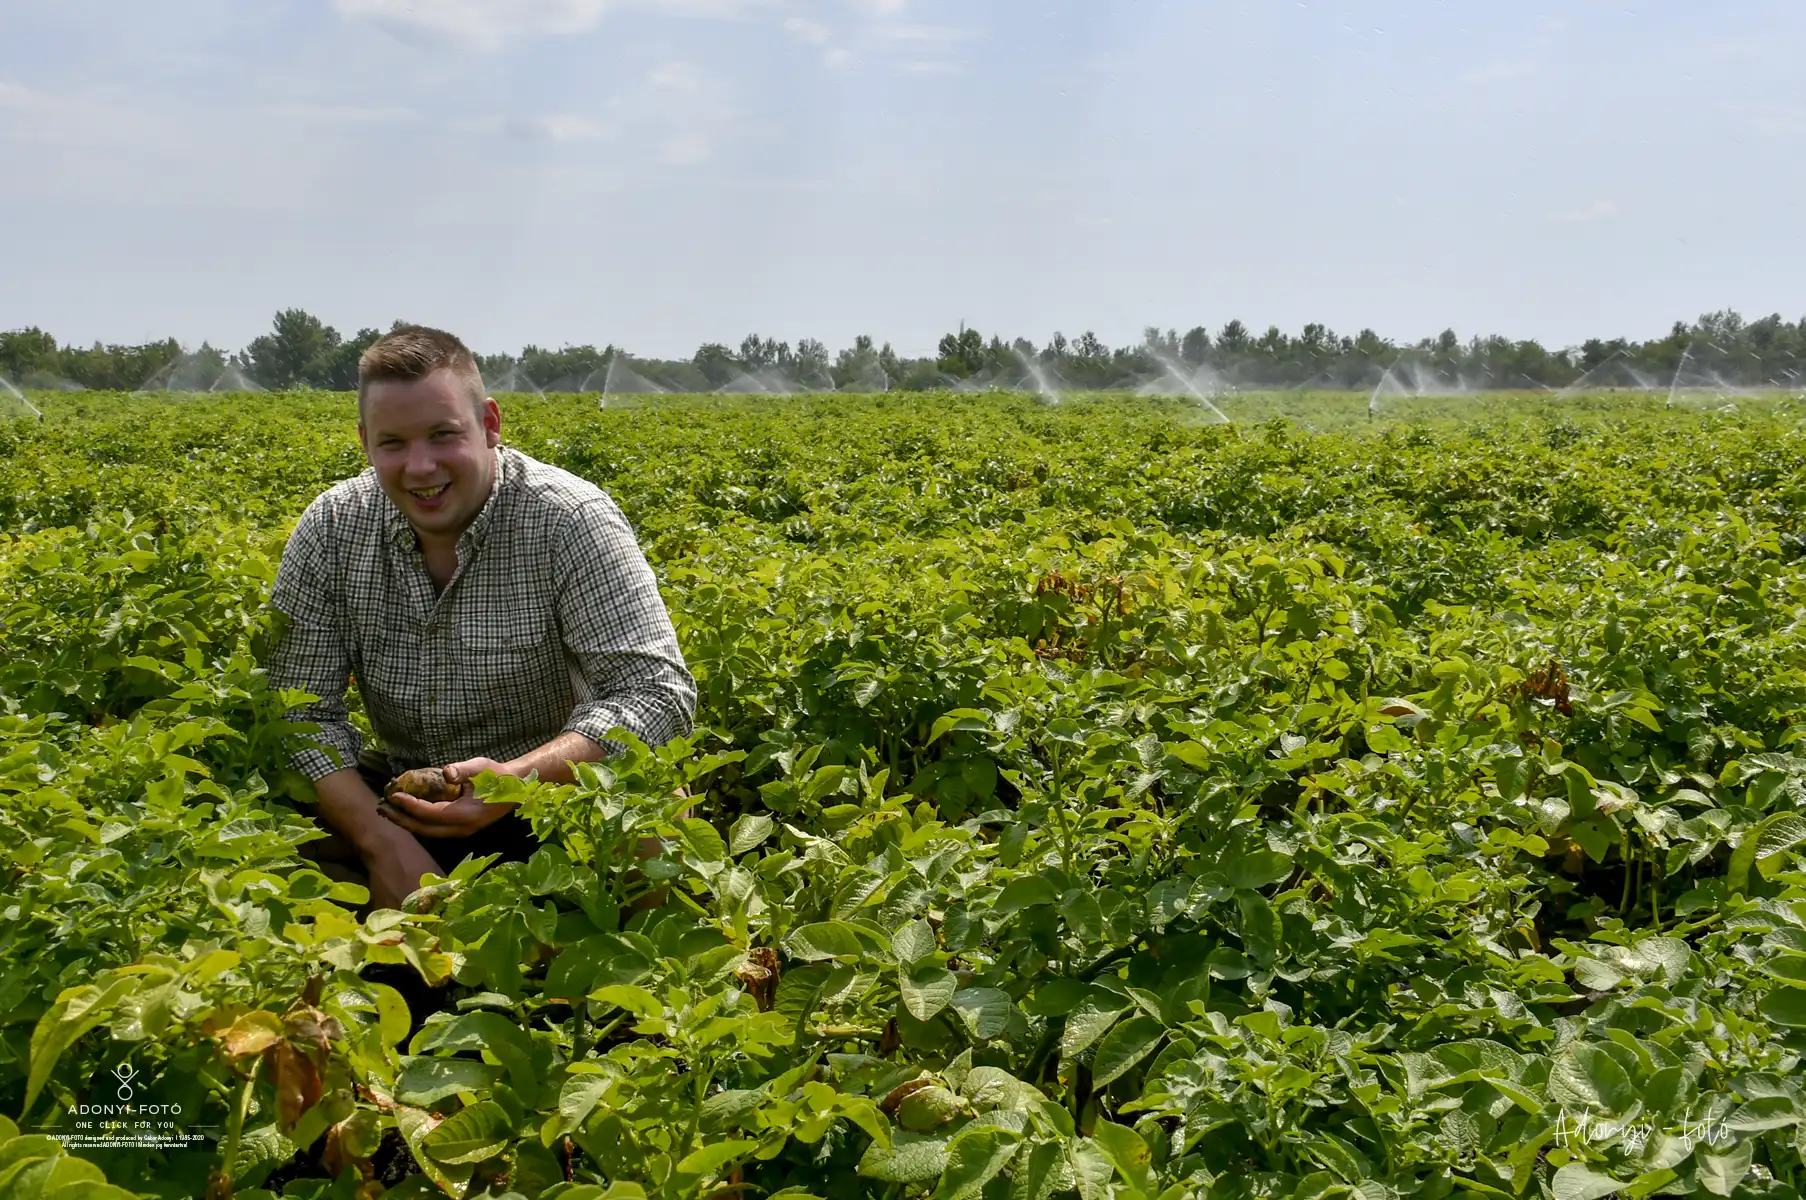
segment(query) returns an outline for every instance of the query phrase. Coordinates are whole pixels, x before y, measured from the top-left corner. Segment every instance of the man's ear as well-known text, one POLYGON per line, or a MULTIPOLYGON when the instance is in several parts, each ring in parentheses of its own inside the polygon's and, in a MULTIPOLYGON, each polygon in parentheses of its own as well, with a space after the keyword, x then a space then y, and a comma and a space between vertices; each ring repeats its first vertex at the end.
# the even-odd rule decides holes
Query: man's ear
POLYGON ((485 430, 487 447, 493 448, 499 444, 501 427, 501 415, 498 403, 491 397, 485 397, 482 408, 482 422, 485 430))
POLYGON ((365 423, 360 419, 357 425, 358 439, 368 461, 369 457, 368 431, 365 423))

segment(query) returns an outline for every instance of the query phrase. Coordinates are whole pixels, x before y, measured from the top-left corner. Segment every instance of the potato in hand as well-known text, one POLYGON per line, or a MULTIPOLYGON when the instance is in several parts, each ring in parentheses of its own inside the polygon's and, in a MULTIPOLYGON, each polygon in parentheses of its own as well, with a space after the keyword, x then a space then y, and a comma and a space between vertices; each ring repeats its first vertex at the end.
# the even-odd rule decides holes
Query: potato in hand
POLYGON ((427 802, 448 802, 457 798, 462 790, 461 786, 448 781, 442 769, 434 767, 416 769, 405 772, 391 781, 385 793, 390 796, 402 793, 427 802))

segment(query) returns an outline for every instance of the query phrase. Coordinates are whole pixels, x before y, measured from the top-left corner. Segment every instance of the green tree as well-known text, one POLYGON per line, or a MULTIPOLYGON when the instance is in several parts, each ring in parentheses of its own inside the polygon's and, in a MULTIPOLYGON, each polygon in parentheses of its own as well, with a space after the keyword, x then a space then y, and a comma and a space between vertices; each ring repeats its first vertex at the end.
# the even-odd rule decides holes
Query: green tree
POLYGON ((960 332, 946 334, 940 339, 938 347, 938 369, 960 378, 969 377, 987 365, 988 356, 983 336, 976 329, 962 328, 960 332))
POLYGON ((829 353, 824 343, 817 339, 805 338, 798 341, 794 369, 798 382, 807 387, 820 388, 833 386, 830 371, 829 353))
POLYGON ((709 343, 699 347, 691 361, 713 387, 723 386, 744 370, 743 364, 726 346, 716 343, 709 343))
POLYGON ((383 335, 376 328, 363 328, 353 337, 340 343, 324 356, 315 360, 310 368, 307 382, 316 387, 332 390, 355 391, 358 385, 358 363, 363 353, 383 335))
POLYGON ((60 374, 61 356, 55 338, 46 332, 34 326, 21 330, 0 332, 0 375, 17 381, 30 373, 60 374))
POLYGON ((280 310, 275 316, 271 332, 254 339, 246 348, 244 356, 250 365, 250 374, 264 387, 282 389, 308 384, 325 372, 327 361, 342 340, 337 331, 301 308, 280 310))

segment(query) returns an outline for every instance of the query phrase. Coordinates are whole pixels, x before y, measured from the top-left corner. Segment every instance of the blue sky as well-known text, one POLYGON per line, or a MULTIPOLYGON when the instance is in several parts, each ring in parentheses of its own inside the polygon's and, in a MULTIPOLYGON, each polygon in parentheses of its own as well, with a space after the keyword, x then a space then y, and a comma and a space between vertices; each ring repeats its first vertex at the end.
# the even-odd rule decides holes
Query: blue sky
POLYGON ((345 330, 403 318, 451 327, 483 350, 608 341, 645 355, 686 355, 704 339, 735 343, 748 332, 843 345, 864 331, 918 354, 960 322, 1043 343, 1055 330, 1131 342, 1144 326, 1325 324, 1412 340, 1448 326, 1570 344, 1590 334, 1648 337, 1710 308, 1806 314, 1806 6, 1778 2, 1509 4, 1042 0, 219 0, 63 0, 0 7, 0 329, 36 323, 67 339, 129 341, 168 335, 235 348, 265 328, 274 309, 299 304, 345 330))

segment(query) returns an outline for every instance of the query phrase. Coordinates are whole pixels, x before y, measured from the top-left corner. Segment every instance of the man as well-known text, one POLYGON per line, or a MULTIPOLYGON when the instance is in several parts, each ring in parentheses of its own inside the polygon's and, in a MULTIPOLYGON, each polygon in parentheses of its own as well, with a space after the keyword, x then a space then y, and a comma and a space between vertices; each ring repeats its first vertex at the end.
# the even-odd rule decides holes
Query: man
POLYGON ((370 469, 325 491, 305 511, 286 546, 271 601, 288 619, 267 666, 272 685, 303 690, 320 698, 290 715, 321 728, 293 763, 315 783, 318 817, 337 836, 303 848, 324 864, 363 869, 376 907, 398 907, 426 872, 446 873, 470 852, 524 859, 536 843, 513 806, 477 800, 470 781, 484 771, 570 783, 573 763, 601 760, 614 749, 604 735, 621 726, 653 745, 690 731, 696 693, 650 569, 622 512, 600 488, 500 444, 501 416, 470 351, 451 333, 409 326, 380 339, 359 358, 359 434, 370 469), (377 797, 389 774, 426 766, 442 766, 456 798, 377 797), (388 760, 366 753, 348 717, 343 694, 352 675, 388 760))

